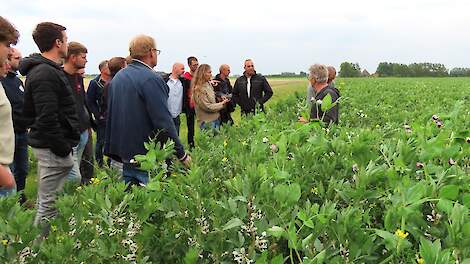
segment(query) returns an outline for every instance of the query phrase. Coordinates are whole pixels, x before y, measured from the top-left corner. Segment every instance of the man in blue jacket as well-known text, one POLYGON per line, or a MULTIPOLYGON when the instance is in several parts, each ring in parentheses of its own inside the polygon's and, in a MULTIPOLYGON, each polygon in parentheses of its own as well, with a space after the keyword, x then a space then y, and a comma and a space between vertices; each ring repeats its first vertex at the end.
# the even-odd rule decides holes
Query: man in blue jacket
POLYGON ((165 82, 153 69, 157 64, 157 57, 160 52, 156 47, 155 41, 151 36, 139 35, 131 41, 129 47, 130 55, 133 59, 131 64, 117 73, 110 83, 108 94, 108 107, 107 124, 105 140, 105 153, 113 159, 123 162, 123 177, 126 183, 145 185, 148 181, 148 172, 139 169, 139 164, 134 162, 134 156, 147 153, 143 144, 153 137, 160 142, 165 142, 169 139, 175 142, 175 150, 177 158, 188 168, 192 158, 186 153, 180 141, 167 103, 169 94, 169 89, 165 82))
MULTIPOLYGON (((15 135, 15 149, 13 162, 10 166, 17 185, 17 191, 21 191, 25 190, 26 178, 28 173, 29 167, 27 136, 27 131, 25 118, 23 117, 24 93, 24 86, 22 81, 18 78, 17 73, 22 56, 19 50, 12 48, 12 52, 8 59, 10 66, 10 70, 5 78, 1 79, 1 82, 5 90, 5 92, 12 107, 13 124, 15 135)), ((23 203, 26 201, 26 197, 23 192, 20 194, 20 202, 23 203)))

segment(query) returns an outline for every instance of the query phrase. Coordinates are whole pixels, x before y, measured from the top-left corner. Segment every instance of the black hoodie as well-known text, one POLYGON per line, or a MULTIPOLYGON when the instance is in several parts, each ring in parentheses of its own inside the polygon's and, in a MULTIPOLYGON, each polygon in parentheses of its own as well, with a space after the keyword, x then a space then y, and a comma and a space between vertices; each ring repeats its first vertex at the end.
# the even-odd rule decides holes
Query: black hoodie
POLYGON ((22 75, 26 75, 24 106, 23 112, 30 130, 28 136, 28 144, 33 147, 38 148, 50 148, 54 154, 64 157, 71 153, 72 147, 78 144, 80 137, 78 117, 76 111, 75 102, 69 82, 61 68, 58 64, 46 58, 39 54, 34 54, 29 57, 24 58, 20 63, 19 70, 22 75))

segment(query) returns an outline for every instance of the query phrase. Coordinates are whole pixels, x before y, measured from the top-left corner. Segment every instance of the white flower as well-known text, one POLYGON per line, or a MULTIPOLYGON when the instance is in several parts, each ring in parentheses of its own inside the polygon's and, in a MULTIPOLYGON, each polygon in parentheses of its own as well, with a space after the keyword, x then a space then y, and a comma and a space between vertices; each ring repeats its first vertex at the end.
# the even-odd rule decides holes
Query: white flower
POLYGON ((265 137, 262 139, 263 143, 266 143, 270 140, 266 137, 265 137))
POLYGON ((322 100, 318 100, 317 99, 316 104, 321 105, 322 104, 322 100))

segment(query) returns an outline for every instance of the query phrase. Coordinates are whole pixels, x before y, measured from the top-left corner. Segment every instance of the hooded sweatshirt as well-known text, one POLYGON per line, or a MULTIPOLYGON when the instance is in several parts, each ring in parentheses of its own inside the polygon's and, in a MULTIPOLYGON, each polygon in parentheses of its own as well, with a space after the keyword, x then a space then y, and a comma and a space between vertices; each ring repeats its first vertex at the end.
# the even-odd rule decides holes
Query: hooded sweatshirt
POLYGON ((24 105, 23 114, 26 120, 27 125, 30 129, 28 136, 28 144, 36 148, 48 148, 55 154, 62 157, 67 156, 71 151, 73 146, 78 144, 80 136, 80 126, 76 110, 76 104, 74 98, 72 89, 60 65, 44 57, 40 54, 34 54, 29 57, 24 58, 20 63, 19 70, 21 74, 26 76, 24 105))

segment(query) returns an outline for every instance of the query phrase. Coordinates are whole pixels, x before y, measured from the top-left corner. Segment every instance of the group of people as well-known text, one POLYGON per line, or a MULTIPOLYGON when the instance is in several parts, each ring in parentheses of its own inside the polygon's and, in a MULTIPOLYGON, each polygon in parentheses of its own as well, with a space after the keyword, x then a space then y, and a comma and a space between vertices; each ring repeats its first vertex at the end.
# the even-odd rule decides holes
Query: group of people
MULTIPOLYGON (((263 106, 274 94, 265 77, 256 73, 253 61, 247 58, 244 63, 244 72, 232 86, 229 78, 230 66, 223 63, 214 79, 211 67, 207 64, 199 64, 198 59, 192 56, 187 59, 189 71, 185 72, 184 64, 178 62, 173 65, 171 73, 162 75, 154 71, 160 51, 154 38, 144 35, 138 35, 129 42, 129 57, 114 57, 99 64, 100 74, 89 83, 88 89, 85 89, 83 79, 88 50, 82 43, 68 41, 65 27, 51 22, 44 22, 37 25, 32 36, 40 52, 23 58, 18 50, 10 47, 18 42, 19 33, 9 21, 0 16, 0 75, 2 87, 0 87, 0 196, 15 190, 22 191, 25 187, 25 180, 28 173, 28 144, 38 161, 38 187, 36 225, 43 224, 47 233, 47 223, 57 212, 55 208, 56 195, 63 187, 65 180, 85 184, 93 177, 94 156, 98 166, 104 166, 107 155, 108 161, 121 169, 124 181, 130 185, 145 185, 149 179, 148 174, 133 157, 147 152, 143 143, 153 140, 164 143, 170 140, 174 142, 175 156, 188 168, 192 160, 179 138, 181 114, 186 116, 188 144, 191 149, 195 146, 194 138, 195 124, 202 130, 216 130, 222 125, 233 124, 231 114, 238 104, 243 116, 265 110, 263 106), (96 131, 95 156, 92 144, 92 130, 96 131), (17 75, 18 70, 26 78, 25 85, 17 75)), ((335 102, 340 94, 328 81, 328 69, 322 65, 313 65, 310 69, 310 97, 319 100, 327 94, 331 94, 335 102)), ((317 106, 314 112, 312 105, 312 119, 327 116, 329 122, 338 122, 337 108, 324 115, 317 106)), ((25 200, 23 193, 21 203, 25 200)))

